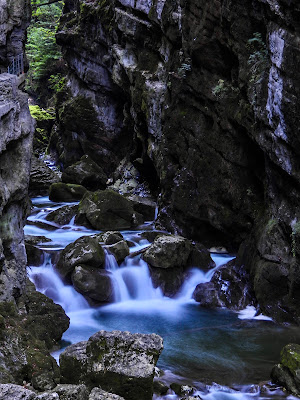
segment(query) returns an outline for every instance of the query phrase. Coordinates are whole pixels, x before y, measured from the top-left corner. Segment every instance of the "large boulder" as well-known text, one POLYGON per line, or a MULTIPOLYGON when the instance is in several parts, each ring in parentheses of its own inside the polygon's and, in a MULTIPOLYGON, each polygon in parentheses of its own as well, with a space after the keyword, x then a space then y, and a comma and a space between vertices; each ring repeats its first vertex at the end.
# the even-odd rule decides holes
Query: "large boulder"
POLYGON ((186 239, 180 236, 170 235, 164 235, 156 238, 152 244, 143 255, 143 259, 149 264, 154 267, 161 268, 165 268, 182 267, 187 266, 188 260, 191 250, 191 243, 186 239))
POLYGON ((74 383, 81 382, 86 384, 90 387, 95 387, 99 386, 104 390, 111 391, 121 396, 126 400, 152 400, 153 388, 153 381, 156 363, 163 348, 163 342, 161 337, 155 334, 148 335, 144 334, 132 334, 128 332, 112 331, 113 332, 100 331, 95 334, 86 342, 82 342, 69 346, 60 356, 61 381, 65 383, 74 383))
POLYGON ((112 282, 111 273, 108 271, 103 270, 82 265, 77 265, 74 270, 71 277, 74 288, 88 299, 97 302, 109 302, 113 300, 113 286, 112 282))
POLYGON ((89 398, 89 394, 88 390, 85 385, 81 384, 80 385, 64 384, 59 384, 53 389, 52 393, 48 393, 48 395, 53 394, 57 394, 59 400, 88 400, 89 398))
POLYGON ((49 193, 49 198, 51 201, 58 202, 72 202, 79 201, 83 198, 84 194, 88 191, 83 186, 75 184, 68 184, 60 182, 61 183, 54 183, 50 186, 49 193))
POLYGON ((126 241, 124 240, 120 240, 119 242, 106 246, 106 248, 109 252, 113 254, 116 259, 117 262, 120 263, 124 261, 124 260, 129 254, 130 253, 128 245, 126 241))
POLYGON ((290 392, 297 396, 300 396, 300 344, 287 344, 282 350, 280 356, 280 363, 274 366, 271 372, 272 381, 283 386, 290 392))
POLYGON ((80 203, 78 213, 75 220, 76 224, 92 227, 92 228, 101 230, 122 229, 128 229, 136 226, 142 223, 142 216, 134 210, 131 202, 119 194, 111 190, 106 190, 86 194, 80 203))
POLYGON ((74 242, 67 245, 65 249, 61 253, 56 268, 60 275, 65 278, 69 276, 73 271, 76 266, 84 264, 92 267, 99 268, 103 267, 105 259, 105 255, 103 250, 101 246, 95 238, 89 236, 85 236, 78 239, 74 242))
POLYGON ((101 167, 96 164, 89 155, 84 155, 79 161, 72 165, 66 168, 62 175, 62 182, 67 183, 77 184, 81 185, 85 187, 89 190, 105 189, 107 180, 107 176, 104 172, 101 167))

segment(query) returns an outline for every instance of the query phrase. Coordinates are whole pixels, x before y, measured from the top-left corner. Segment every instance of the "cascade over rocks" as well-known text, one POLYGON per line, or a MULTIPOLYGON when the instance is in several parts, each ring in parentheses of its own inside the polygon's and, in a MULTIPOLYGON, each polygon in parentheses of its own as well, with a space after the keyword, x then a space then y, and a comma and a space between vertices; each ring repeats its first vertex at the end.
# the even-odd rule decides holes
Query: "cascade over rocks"
POLYGON ((59 225, 65 225, 69 223, 74 216, 75 218, 76 212, 77 214, 78 206, 76 205, 67 205, 59 208, 49 213, 46 218, 47 221, 53 222, 59 225))
POLYGON ((237 266, 244 266, 248 273, 256 296, 263 312, 280 321, 300 322, 299 282, 300 248, 298 244, 300 214, 297 206, 300 200, 299 179, 299 75, 297 69, 299 58, 300 6, 298 1, 221 1, 191 0, 184 2, 164 0, 159 2, 132 2, 125 0, 108 0, 101 4, 95 1, 67 0, 56 38, 69 68, 67 84, 68 95, 61 96, 58 106, 57 136, 62 144, 58 151, 65 166, 77 161, 85 152, 109 174, 126 154, 143 179, 160 191, 157 227, 199 241, 208 247, 221 245, 238 254, 237 266))
POLYGON ((76 240, 75 242, 71 243, 62 250, 60 257, 56 266, 57 270, 63 278, 68 277, 73 271, 77 265, 87 265, 91 267, 98 268, 104 268, 105 255, 103 250, 101 246, 96 239, 96 238, 88 236, 83 236, 76 240))
POLYGON ((102 270, 83 265, 77 265, 74 270, 71 277, 74 288, 88 299, 97 302, 112 302, 114 295, 111 274, 109 271, 102 270))
POLYGON ((163 342, 161 337, 155 334, 148 335, 144 334, 132 334, 128 332, 113 331, 111 332, 100 331, 95 334, 87 341, 74 344, 68 347, 60 356, 61 381, 65 383, 83 383, 90 387, 100 386, 104 390, 111 391, 127 400, 151 400, 153 392, 153 381, 156 363, 163 348, 163 342))
POLYGON ((244 268, 236 266, 235 259, 220 268, 215 272, 210 282, 200 284, 196 286, 192 297, 203 306, 211 308, 220 307, 224 307, 235 310, 240 310, 249 305, 256 305, 253 290, 250 284, 248 275, 244 268))
POLYGON ((127 229, 138 225, 143 222, 142 216, 134 210, 131 202, 119 194, 111 190, 107 190, 103 191, 98 191, 93 193, 89 192, 87 193, 79 204, 78 213, 75 219, 75 223, 81 225, 101 230, 122 229, 127 229))
POLYGON ((208 250, 204 248, 201 244, 196 244, 192 243, 187 239, 180 236, 170 235, 159 235, 143 254, 142 257, 149 265, 151 277, 154 287, 160 287, 165 295, 172 297, 177 293, 184 281, 188 267, 197 267, 206 270, 215 266, 215 265, 210 256, 208 250))

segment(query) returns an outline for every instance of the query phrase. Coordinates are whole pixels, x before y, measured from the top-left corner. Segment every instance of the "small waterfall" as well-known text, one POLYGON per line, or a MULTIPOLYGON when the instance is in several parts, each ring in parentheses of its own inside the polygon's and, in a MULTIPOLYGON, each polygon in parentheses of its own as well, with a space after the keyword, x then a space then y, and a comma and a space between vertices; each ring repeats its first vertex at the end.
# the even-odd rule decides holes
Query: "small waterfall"
POLYGON ((88 303, 83 296, 78 293, 71 285, 65 285, 59 276, 55 271, 53 267, 50 254, 44 251, 44 261, 42 265, 38 267, 28 267, 28 276, 31 281, 35 284, 37 290, 44 294, 50 298, 56 303, 61 305, 64 309, 66 313, 79 310, 84 309, 89 307, 88 303))

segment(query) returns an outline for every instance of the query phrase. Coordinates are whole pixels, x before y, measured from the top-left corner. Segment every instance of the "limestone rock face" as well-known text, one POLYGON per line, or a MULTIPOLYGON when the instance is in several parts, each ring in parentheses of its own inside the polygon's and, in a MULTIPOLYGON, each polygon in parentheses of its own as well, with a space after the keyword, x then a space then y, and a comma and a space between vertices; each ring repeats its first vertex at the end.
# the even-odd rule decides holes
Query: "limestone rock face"
POLYGON ((0 399, 3 400, 36 400, 36 393, 21 386, 12 384, 0 384, 0 399))
POLYGON ((70 346, 60 355, 61 376, 61 380, 66 383, 85 382, 89 387, 101 386, 103 390, 111 391, 127 400, 152 400, 153 382, 155 366, 163 347, 162 338, 154 334, 149 335, 141 334, 132 334, 128 332, 113 331, 111 332, 100 331, 95 334, 86 342, 81 342, 70 346))
POLYGON ((298 1, 228 1, 189 0, 185 2, 163 0, 156 2, 107 0, 103 3, 67 0, 57 37, 69 67, 68 86, 69 94, 61 99, 58 136, 63 144, 60 154, 65 165, 78 161, 84 151, 104 168, 113 169, 121 158, 126 153, 143 178, 161 191, 157 226, 200 242, 207 246, 225 246, 230 250, 239 251, 238 264, 247 268, 258 301, 263 311, 280 321, 300 322, 299 272, 300 266, 299 212, 300 190, 299 137, 299 106, 298 97, 300 82, 298 73, 300 28, 299 24, 300 6, 298 1))

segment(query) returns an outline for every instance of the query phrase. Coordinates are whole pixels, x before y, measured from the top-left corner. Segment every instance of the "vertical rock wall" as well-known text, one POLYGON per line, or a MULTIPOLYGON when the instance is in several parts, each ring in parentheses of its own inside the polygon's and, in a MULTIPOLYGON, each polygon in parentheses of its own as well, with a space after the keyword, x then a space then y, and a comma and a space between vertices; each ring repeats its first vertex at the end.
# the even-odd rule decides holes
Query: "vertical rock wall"
POLYGON ((151 1, 137 0, 67 0, 57 37, 70 71, 65 91, 61 96, 59 105, 58 150, 65 165, 77 160, 83 153, 88 153, 109 173, 126 153, 130 159, 145 178, 159 185, 159 222, 162 227, 210 245, 222 244, 233 250, 239 250, 238 264, 245 266, 250 274, 257 298, 263 310, 279 319, 298 321, 299 310, 299 208, 299 103, 297 99, 299 91, 299 27, 300 7, 296 0, 214 0, 210 2, 202 0, 156 0, 151 1))
MULTIPOLYGON (((27 95, 18 88, 22 83, 24 76, 17 77, 3 72, 0 76, 0 301, 11 301, 16 299, 22 294, 26 278, 26 257, 23 239, 23 226, 28 210, 28 186, 32 145, 32 137, 34 128, 33 121, 30 115, 27 102, 27 95)), ((30 20, 30 1, 24 0, 0 1, 0 65, 1 71, 5 71, 12 57, 24 52, 25 32, 30 20)))

